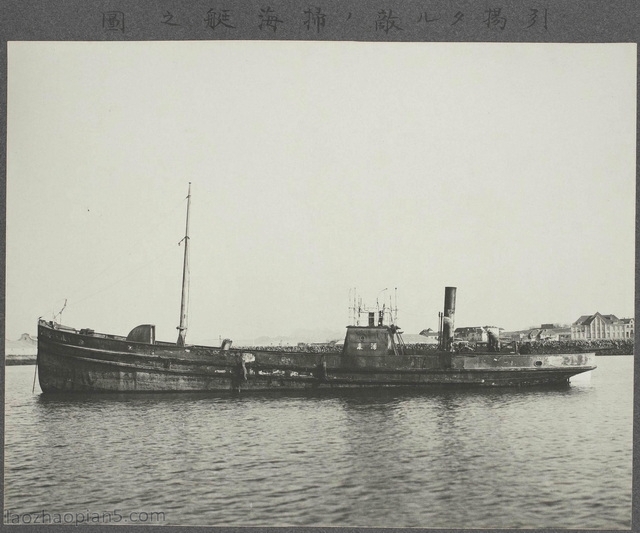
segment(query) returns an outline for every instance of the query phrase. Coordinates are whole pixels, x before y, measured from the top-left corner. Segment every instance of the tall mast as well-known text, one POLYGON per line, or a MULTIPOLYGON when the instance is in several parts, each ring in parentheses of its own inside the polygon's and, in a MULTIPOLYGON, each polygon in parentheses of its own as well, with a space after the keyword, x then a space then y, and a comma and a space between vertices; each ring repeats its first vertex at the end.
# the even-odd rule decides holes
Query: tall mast
POLYGON ((189 282, 188 278, 189 272, 189 220, 190 200, 191 196, 190 192, 191 186, 191 182, 189 182, 187 201, 187 208, 186 221, 185 236, 182 240, 184 241, 184 258, 183 267, 182 290, 180 314, 180 324, 177 328, 179 332, 177 342, 178 346, 185 346, 187 311, 188 289, 189 282))

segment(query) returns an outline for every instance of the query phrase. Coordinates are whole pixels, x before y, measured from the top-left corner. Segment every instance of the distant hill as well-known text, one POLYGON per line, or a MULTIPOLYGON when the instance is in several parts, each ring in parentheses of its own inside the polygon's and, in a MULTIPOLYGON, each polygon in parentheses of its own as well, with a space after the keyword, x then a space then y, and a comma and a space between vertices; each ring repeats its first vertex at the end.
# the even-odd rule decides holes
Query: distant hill
POLYGON ((438 344, 437 333, 436 331, 436 336, 430 335, 432 336, 423 335, 422 333, 418 334, 413 334, 403 333, 402 336, 403 339, 406 344, 438 344))
POLYGON ((7 365, 18 364, 34 364, 36 359, 37 351, 37 339, 24 332, 18 340, 11 340, 5 339, 5 349, 6 363, 7 365))
POLYGON ((571 334, 571 326, 565 326, 557 325, 557 327, 549 327, 545 328, 537 327, 529 328, 524 330, 510 331, 505 331, 501 332, 501 337, 504 341, 509 339, 518 341, 523 340, 570 340, 571 334))
MULTIPOLYGON (((243 338, 233 339, 233 346, 239 347, 243 346, 247 347, 254 346, 295 346, 299 343, 328 343, 332 341, 344 340, 344 332, 332 331, 327 329, 317 330, 305 330, 301 329, 296 331, 289 335, 271 336, 261 336, 253 338, 243 338)), ((220 339, 204 339, 200 344, 208 346, 220 346, 220 339)))

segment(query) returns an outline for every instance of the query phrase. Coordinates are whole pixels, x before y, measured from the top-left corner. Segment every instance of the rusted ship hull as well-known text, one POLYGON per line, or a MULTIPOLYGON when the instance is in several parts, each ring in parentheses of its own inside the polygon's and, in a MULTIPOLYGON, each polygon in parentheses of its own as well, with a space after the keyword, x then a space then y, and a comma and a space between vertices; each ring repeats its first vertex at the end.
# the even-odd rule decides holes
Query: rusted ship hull
POLYGON ((83 332, 41 321, 38 330, 38 372, 41 389, 46 393, 61 392, 131 392, 190 391, 285 390, 329 388, 396 387, 427 388, 447 385, 487 387, 508 386, 527 386, 566 383, 571 376, 594 369, 594 354, 536 355, 504 354, 464 354, 434 353, 418 355, 378 354, 355 355, 348 353, 298 353, 191 346, 180 347, 174 344, 136 342, 123 337, 83 332))

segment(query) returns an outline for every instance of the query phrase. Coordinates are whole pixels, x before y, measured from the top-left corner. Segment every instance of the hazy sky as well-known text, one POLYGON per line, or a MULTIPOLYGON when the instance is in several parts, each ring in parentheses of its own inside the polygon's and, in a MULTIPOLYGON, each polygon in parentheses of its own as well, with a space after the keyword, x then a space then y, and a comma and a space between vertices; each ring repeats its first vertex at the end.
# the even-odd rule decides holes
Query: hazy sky
POLYGON ((179 314, 183 232, 187 183, 192 182, 190 329, 186 340, 288 335, 300 330, 324 329, 341 332, 347 323, 349 289, 355 287, 369 305, 398 289, 399 324, 409 333, 436 327, 445 285, 458 286, 456 326, 497 325, 511 330, 545 322, 571 322, 595 311, 633 317, 634 259, 636 44, 479 44, 290 42, 46 43, 11 42, 8 55, 7 338, 35 331, 38 316, 50 319, 68 299, 61 323, 124 335, 139 323, 156 323, 159 339, 175 340, 179 314))

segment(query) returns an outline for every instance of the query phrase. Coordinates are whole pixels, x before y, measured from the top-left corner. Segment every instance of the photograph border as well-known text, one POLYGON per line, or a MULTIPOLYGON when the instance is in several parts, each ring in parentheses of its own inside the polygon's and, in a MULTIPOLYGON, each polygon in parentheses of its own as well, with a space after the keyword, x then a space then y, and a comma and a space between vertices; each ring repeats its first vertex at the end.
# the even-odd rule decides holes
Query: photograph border
MULTIPOLYGON (((373 2, 362 0, 316 0, 312 2, 237 0, 233 3, 228 0, 195 1, 177 0, 53 0, 3 0, 0 9, 2 100, 0 110, 3 126, 0 149, 2 211, 1 268, 2 283, 1 332, 5 336, 7 141, 7 42, 12 41, 65 41, 94 42, 234 40, 262 40, 396 42, 549 43, 638 43, 640 39, 640 3, 634 0, 498 0, 487 2, 428 0, 380 0, 373 2), (211 8, 232 10, 237 25, 233 28, 212 27, 206 16, 211 8), (328 17, 322 31, 314 31, 304 24, 303 13, 310 6, 321 6, 328 17), (270 5, 284 22, 276 28, 259 27, 259 12, 270 5), (532 10, 547 14, 546 27, 526 27, 532 10), (497 9, 506 20, 504 27, 486 19, 488 11, 497 9), (433 23, 418 21, 419 15, 428 13, 441 18, 433 23), (450 24, 456 13, 466 14, 464 24, 450 24), (167 24, 166 13, 171 13, 179 25, 167 24)), ((640 278, 638 236, 640 225, 638 217, 640 161, 638 157, 640 144, 638 62, 636 57, 636 213, 634 310, 637 317, 640 304, 638 288, 640 278)), ((632 531, 640 520, 637 485, 639 466, 636 444, 639 436, 640 401, 637 394, 640 369, 634 364, 633 466, 632 531)), ((374 528, 241 527, 162 526, 162 531, 177 533, 187 528, 193 531, 312 531, 327 530, 343 532, 374 528)), ((95 531, 106 526, 58 526, 67 531, 95 531)), ((410 532, 415 528, 375 528, 379 531, 410 532)), ((3 357, 0 385, 4 402, 5 370, 3 357)), ((134 531, 149 526, 119 526, 134 531)), ((450 531, 441 529, 430 529, 426 523, 423 528, 432 531, 450 531)), ((4 446, 2 452, 2 471, 4 480, 4 446)), ((4 516, 4 483, 1 489, 4 516)), ((474 531, 521 531, 506 529, 474 531)), ((1 414, 4 435, 5 412, 1 414)))

